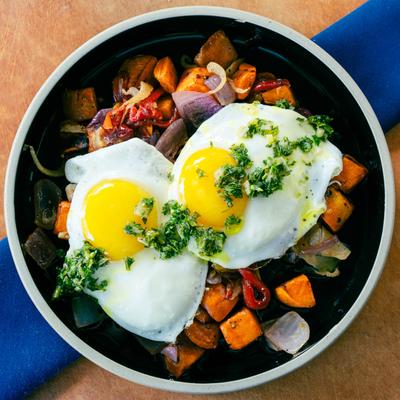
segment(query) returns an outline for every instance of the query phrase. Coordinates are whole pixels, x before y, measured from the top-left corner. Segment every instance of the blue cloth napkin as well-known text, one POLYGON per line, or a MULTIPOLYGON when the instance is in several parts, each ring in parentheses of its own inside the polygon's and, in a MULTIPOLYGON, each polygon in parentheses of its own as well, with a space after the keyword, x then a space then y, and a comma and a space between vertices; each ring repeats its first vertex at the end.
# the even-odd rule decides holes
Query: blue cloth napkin
POLYGON ((328 52, 332 56, 346 69, 360 87, 370 102, 385 132, 391 128, 400 121, 400 0, 371 0, 353 12, 314 37, 313 41, 328 52))
MULTIPOLYGON (((400 121, 400 0, 372 0, 312 39, 341 63, 358 83, 370 101, 385 131, 400 121)), ((7 240, 0 241, 0 344, 1 348, 0 365, 0 399, 15 399, 23 397, 40 384, 78 357, 77 353, 59 337, 45 321, 33 305, 20 282, 11 258, 7 240)))

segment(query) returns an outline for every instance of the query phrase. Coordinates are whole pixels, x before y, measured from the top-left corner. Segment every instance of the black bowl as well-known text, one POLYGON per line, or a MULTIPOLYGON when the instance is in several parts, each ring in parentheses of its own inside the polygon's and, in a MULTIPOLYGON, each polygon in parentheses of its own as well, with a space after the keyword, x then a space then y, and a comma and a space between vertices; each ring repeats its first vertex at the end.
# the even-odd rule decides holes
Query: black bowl
MULTIPOLYGON (((393 216, 393 185, 390 163, 382 132, 369 105, 356 85, 337 63, 313 43, 287 28, 261 17, 233 10, 202 7, 166 10, 139 17, 118 25, 92 39, 69 57, 49 79, 35 98, 22 123, 12 152, 7 176, 6 201, 9 206, 6 218, 10 242, 19 272, 30 295, 46 319, 70 344, 87 357, 113 372, 139 383, 171 390, 194 392, 214 392, 240 389, 273 379, 298 367, 324 349, 346 328, 365 302, 381 272, 390 242, 393 216), (74 325, 69 304, 50 302, 51 286, 29 257, 23 258, 20 245, 34 229, 32 195, 33 185, 40 177, 28 154, 22 151, 23 142, 32 145, 39 151, 39 158, 49 167, 59 165, 56 133, 62 117, 61 97, 64 89, 94 86, 103 107, 109 106, 112 102, 111 82, 123 59, 136 54, 150 54, 160 57, 170 55, 178 66, 182 54, 193 55, 209 35, 222 28, 232 40, 239 54, 260 70, 270 71, 290 80, 301 105, 315 113, 328 114, 334 117, 334 127, 339 133, 333 140, 343 152, 351 154, 370 169, 368 177, 350 196, 356 207, 350 221, 340 233, 341 240, 350 245, 352 250, 351 257, 341 264, 341 275, 337 278, 310 277, 318 302, 314 309, 300 311, 310 324, 311 336, 306 348, 294 358, 285 353, 268 351, 259 341, 238 352, 233 352, 222 346, 205 357, 181 379, 186 385, 170 380, 160 359, 147 353, 130 333, 120 328, 109 319, 93 329, 77 330, 74 325)), ((291 278, 294 272, 281 261, 275 261, 271 267, 276 282, 291 278)), ((261 317, 265 320, 284 314, 285 308, 276 302, 261 317)), ((61 177, 58 183, 65 184, 61 177)))

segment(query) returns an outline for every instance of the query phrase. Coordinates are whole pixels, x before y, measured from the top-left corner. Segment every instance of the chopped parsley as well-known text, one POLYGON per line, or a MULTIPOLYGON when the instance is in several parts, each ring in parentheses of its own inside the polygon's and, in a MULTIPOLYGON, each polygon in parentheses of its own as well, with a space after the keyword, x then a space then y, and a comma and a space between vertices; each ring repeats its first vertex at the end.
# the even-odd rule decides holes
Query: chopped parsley
POLYGON ((200 179, 201 178, 206 177, 206 174, 204 170, 200 168, 198 168, 197 167, 196 172, 200 179))
POLYGON ((264 161, 264 167, 257 167, 248 175, 248 195, 251 197, 261 196, 266 197, 283 188, 283 178, 291 173, 290 166, 285 158, 281 157, 279 158, 270 158, 264 161))
POLYGON ((139 216, 142 220, 145 225, 149 216, 154 206, 154 198, 150 197, 151 198, 143 198, 136 206, 134 212, 135 215, 139 216))
POLYGON ((241 218, 238 217, 232 214, 233 215, 228 216, 225 221, 225 228, 228 229, 233 226, 235 225, 239 225, 241 222, 241 218))
POLYGON ((167 177, 167 178, 169 182, 173 182, 174 178, 173 174, 170 172, 168 172, 167 177))
POLYGON ((252 162, 249 157, 247 147, 242 143, 238 145, 233 145, 230 147, 231 153, 233 157, 237 162, 239 167, 248 168, 252 165, 252 162))
POLYGON ((271 135, 275 137, 279 134, 279 129, 277 125, 276 125, 271 121, 264 119, 256 118, 256 119, 250 122, 244 135, 245 138, 252 138, 256 135, 266 136, 267 135, 271 135))
POLYGON ((209 228, 198 227, 196 222, 198 217, 198 213, 191 213, 187 208, 175 201, 171 200, 164 204, 162 211, 163 215, 168 216, 168 220, 158 228, 146 229, 139 224, 132 222, 125 226, 125 232, 136 237, 146 247, 152 248, 159 252, 161 259, 167 259, 179 255, 187 246, 191 237, 194 237, 199 248, 200 254, 204 255, 211 256, 221 251, 225 238, 224 234, 209 228), (215 242, 213 245, 211 241, 215 242))
POLYGON ((127 271, 130 271, 131 269, 132 264, 136 261, 135 260, 133 257, 127 257, 124 259, 125 265, 125 267, 127 271))
POLYGON ((294 108, 289 102, 287 99, 280 99, 275 102, 275 106, 280 108, 294 110, 294 108))
POLYGON ((56 287, 52 297, 53 299, 57 299, 65 295, 71 295, 81 293, 84 289, 88 289, 92 291, 105 289, 107 285, 107 280, 100 281, 93 276, 98 269, 107 265, 108 264, 108 260, 103 250, 92 246, 89 242, 85 242, 81 248, 76 250, 70 255, 66 257, 62 266, 57 272, 56 283, 56 287))

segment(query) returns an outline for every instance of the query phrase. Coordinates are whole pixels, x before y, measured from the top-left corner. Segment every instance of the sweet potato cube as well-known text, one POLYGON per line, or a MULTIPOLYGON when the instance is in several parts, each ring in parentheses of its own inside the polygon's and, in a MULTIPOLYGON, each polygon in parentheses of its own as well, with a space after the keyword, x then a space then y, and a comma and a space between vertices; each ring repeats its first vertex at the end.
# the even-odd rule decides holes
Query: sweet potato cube
POLYGON ((332 179, 339 182, 341 191, 347 193, 354 189, 354 187, 360 183, 362 179, 366 176, 368 172, 367 168, 353 158, 349 155, 343 155, 343 168, 340 174, 332 179))
POLYGON ((251 65, 246 63, 242 63, 239 67, 239 69, 234 73, 233 78, 234 85, 238 88, 248 90, 244 93, 238 93, 237 96, 238 99, 245 99, 249 94, 252 86, 256 78, 256 68, 251 65))
POLYGON ((177 84, 177 73, 174 65, 170 57, 167 56, 159 60, 156 65, 154 69, 154 77, 157 79, 161 86, 166 92, 171 93, 175 91, 177 84))
POLYGON ((277 298, 283 303, 291 307, 305 308, 309 308, 314 307, 316 303, 310 281, 306 275, 302 274, 284 283, 276 288, 275 291, 277 298))
POLYGON ((206 349, 214 349, 217 347, 220 334, 218 324, 214 323, 201 323, 195 320, 190 326, 185 329, 186 336, 195 344, 200 347, 206 349))
POLYGON ((58 206, 55 224, 53 232, 61 239, 67 239, 69 238, 67 230, 67 220, 70 208, 70 204, 72 204, 68 201, 61 201, 58 206))
POLYGON ((169 95, 165 95, 160 98, 157 102, 157 108, 162 112, 164 120, 165 119, 169 119, 172 117, 174 110, 175 105, 174 104, 172 97, 169 95))
POLYGON ((262 96, 263 100, 266 104, 274 104, 279 100, 286 99, 292 106, 296 106, 296 101, 294 97, 293 93, 290 87, 288 86, 279 86, 279 87, 272 89, 268 91, 262 92, 262 96))
POLYGON ((164 356, 165 363, 168 370, 171 374, 178 378, 189 368, 204 354, 205 350, 194 345, 190 343, 183 343, 177 345, 178 351, 178 360, 175 364, 169 357, 164 356))
POLYGON ((203 297, 201 305, 215 321, 219 322, 223 320, 235 306, 238 302, 238 298, 232 299, 226 299, 226 290, 224 285, 221 282, 220 284, 212 285, 206 288, 203 297))
POLYGON ((244 307, 244 308, 228 319, 221 324, 220 328, 225 339, 232 350, 240 350, 258 338, 262 333, 261 325, 255 316, 248 308, 244 307))
POLYGON ((195 315, 195 319, 200 322, 202 323, 206 323, 211 321, 211 318, 207 312, 201 307, 200 306, 195 315))
POLYGON ((147 55, 138 55, 124 61, 112 83, 114 96, 118 94, 119 90, 120 80, 122 80, 122 88, 126 90, 131 87, 139 88, 141 81, 147 82, 151 82, 153 79, 153 71, 155 66, 157 62, 157 58, 153 56, 147 55))
POLYGON ((97 104, 95 92, 93 87, 88 88, 73 90, 66 90, 63 97, 63 108, 66 118, 70 119, 74 121, 81 121, 88 120, 94 117, 97 112, 97 104))
POLYGON ((199 53, 196 55, 194 60, 197 65, 202 66, 206 66, 210 62, 215 62, 219 64, 226 69, 233 61, 237 59, 238 55, 230 40, 222 30, 219 30, 211 35, 208 39, 200 49, 199 53))
POLYGON ((196 67, 190 68, 185 70, 181 77, 177 87, 175 91, 193 91, 207 93, 210 89, 205 85, 205 81, 211 74, 206 68, 202 67, 196 67))
POLYGON ((327 189, 325 196, 325 199, 327 208, 321 217, 323 221, 330 229, 334 233, 341 229, 341 228, 353 212, 354 207, 350 200, 346 198, 344 194, 340 192, 337 188, 332 186, 327 189))

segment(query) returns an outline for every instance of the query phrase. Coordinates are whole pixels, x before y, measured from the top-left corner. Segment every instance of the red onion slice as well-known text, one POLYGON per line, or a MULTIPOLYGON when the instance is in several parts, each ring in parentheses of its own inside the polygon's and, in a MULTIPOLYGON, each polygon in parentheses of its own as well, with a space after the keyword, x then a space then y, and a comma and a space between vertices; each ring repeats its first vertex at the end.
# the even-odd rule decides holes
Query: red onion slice
MULTIPOLYGON (((222 106, 224 106, 232 103, 236 100, 236 96, 235 92, 232 87, 227 81, 223 86, 218 92, 214 93, 214 95, 222 106)), ((217 88, 221 81, 221 78, 217 75, 212 75, 212 76, 208 78, 205 82, 206 86, 213 90, 217 88)))
POLYGON ((290 311, 271 324, 267 325, 264 334, 266 340, 268 344, 273 350, 284 351, 290 354, 295 354, 302 348, 309 339, 310 335, 310 329, 308 323, 297 313, 293 311, 290 311))
POLYGON ((174 344, 170 344, 164 348, 161 352, 164 356, 168 358, 175 363, 179 362, 178 361, 178 349, 176 345, 174 344))

